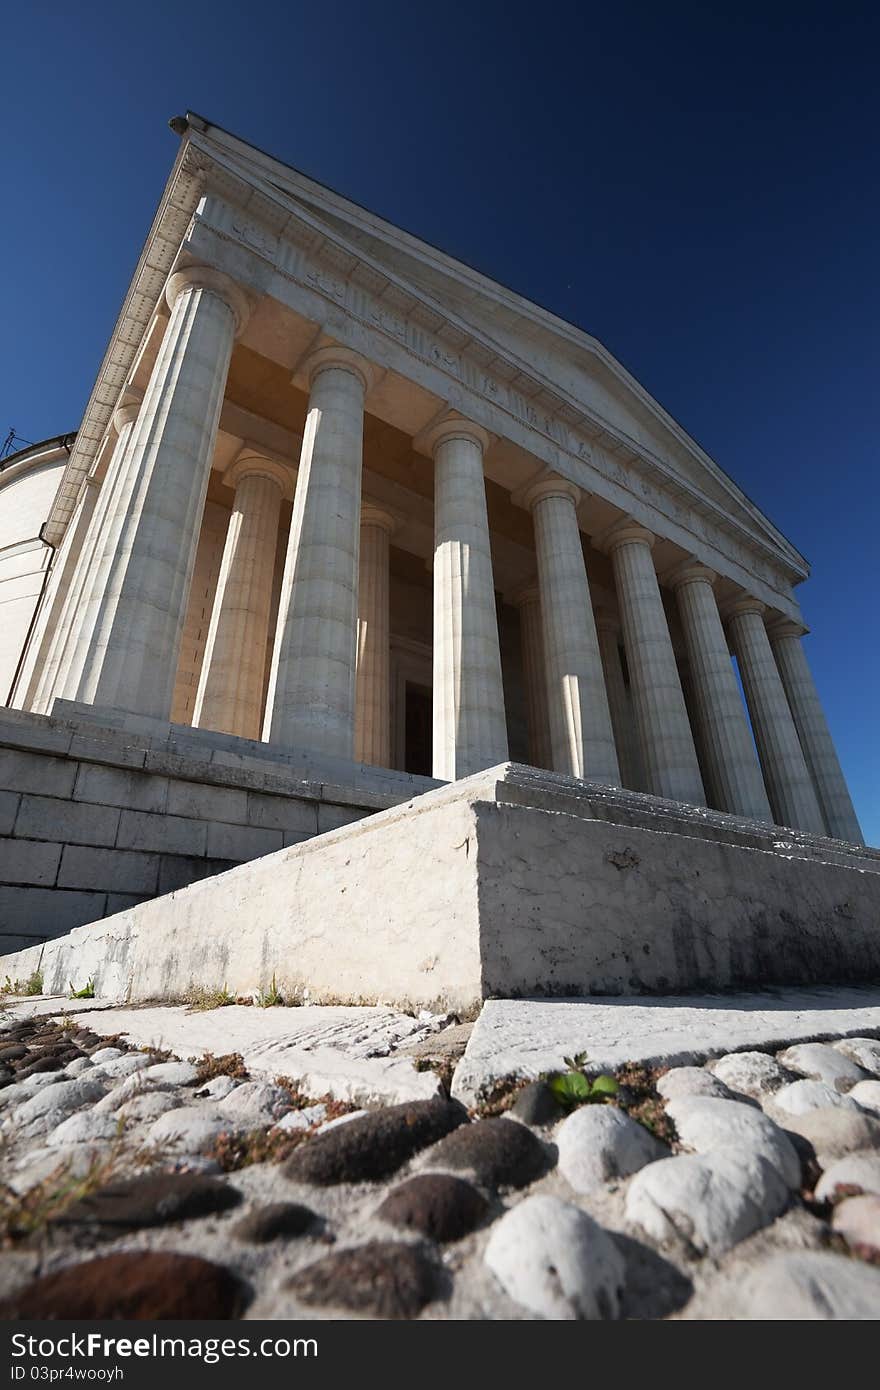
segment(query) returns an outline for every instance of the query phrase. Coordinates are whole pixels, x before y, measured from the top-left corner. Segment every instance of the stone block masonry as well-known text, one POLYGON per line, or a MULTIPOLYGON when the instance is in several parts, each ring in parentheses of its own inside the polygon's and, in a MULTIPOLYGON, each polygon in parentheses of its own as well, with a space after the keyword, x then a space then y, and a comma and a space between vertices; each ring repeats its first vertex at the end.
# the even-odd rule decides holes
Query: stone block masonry
POLYGON ((880 967, 880 853, 821 837, 509 764, 415 797, 406 803, 136 906, 0 961, 0 973, 23 978, 39 966, 47 993, 63 991, 68 979, 93 978, 102 997, 137 1001, 181 998, 195 985, 247 993, 276 980, 287 998, 308 990, 312 1003, 389 1003, 408 1010, 426 1008, 472 1013, 489 997, 623 995, 876 980, 880 967))
POLYGON ((264 744, 169 724, 132 728, 118 715, 106 726, 100 714, 65 707, 57 718, 6 710, 0 712, 0 953, 15 952, 231 868, 391 806, 434 784, 427 780, 274 749, 264 744))

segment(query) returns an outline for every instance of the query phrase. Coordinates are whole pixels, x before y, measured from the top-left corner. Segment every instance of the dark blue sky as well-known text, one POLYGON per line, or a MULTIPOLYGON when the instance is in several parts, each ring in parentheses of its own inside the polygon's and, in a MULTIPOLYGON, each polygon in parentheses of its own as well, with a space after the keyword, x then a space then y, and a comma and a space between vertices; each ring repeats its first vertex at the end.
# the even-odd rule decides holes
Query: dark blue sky
POLYGON ((189 107, 586 328, 604 342, 806 554, 815 572, 799 595, 812 632, 807 647, 866 834, 880 842, 878 743, 878 395, 878 6, 867 3, 532 3, 448 0, 442 5, 395 0, 251 2, 45 3, 33 0, 5 16, 2 149, 4 330, 0 344, 0 424, 34 440, 76 427, 178 144, 166 120, 189 107))

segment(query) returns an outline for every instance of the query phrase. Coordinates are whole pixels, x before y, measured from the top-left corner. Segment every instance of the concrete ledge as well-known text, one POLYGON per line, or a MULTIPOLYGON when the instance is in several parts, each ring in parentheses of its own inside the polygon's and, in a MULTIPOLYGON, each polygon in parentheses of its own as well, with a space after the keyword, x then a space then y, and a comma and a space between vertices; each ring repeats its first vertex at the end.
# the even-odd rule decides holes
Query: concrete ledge
POLYGON ((550 1071, 564 1069, 564 1057, 586 1052, 591 1071, 614 1071, 628 1062, 654 1066, 688 1066, 735 1050, 775 1050, 803 1041, 850 1036, 880 1036, 880 988, 782 988, 746 994, 667 997, 660 1003, 643 998, 576 1000, 490 1000, 484 1005, 454 1075, 451 1092, 469 1106, 485 1099, 500 1082, 512 1079, 534 1079, 550 1071))
POLYGON ((782 983, 859 982, 880 979, 880 856, 872 851, 521 768, 507 765, 425 794, 405 804, 126 910, 46 945, 0 960, 0 973, 22 978, 40 967, 47 992, 63 992, 69 978, 93 978, 103 996, 135 1000, 180 998, 193 984, 247 993, 277 978, 289 998, 306 989, 315 1003, 376 1003, 473 1011, 490 996, 668 993, 782 983))

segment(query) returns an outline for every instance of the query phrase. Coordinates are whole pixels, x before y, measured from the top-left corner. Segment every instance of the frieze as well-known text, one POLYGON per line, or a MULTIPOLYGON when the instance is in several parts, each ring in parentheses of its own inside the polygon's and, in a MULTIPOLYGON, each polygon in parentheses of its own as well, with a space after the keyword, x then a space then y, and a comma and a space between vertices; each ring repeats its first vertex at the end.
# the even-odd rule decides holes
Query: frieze
MULTIPOLYGON (((678 501, 636 472, 648 463, 662 478, 666 475, 664 467, 637 454, 639 462, 626 469, 569 423, 531 403, 518 389, 498 378, 505 366, 512 380, 524 379, 521 369, 496 358, 491 374, 468 358, 467 347, 455 352, 435 332, 443 318, 429 306, 415 304, 409 314, 397 313, 364 287, 321 265, 320 256, 288 241, 286 232, 281 239, 267 237, 261 247, 251 225, 236 219, 229 228, 218 227, 215 220, 200 213, 195 217, 218 235, 229 235, 262 255, 272 244, 276 271, 333 300, 355 319, 398 341, 411 355, 455 378, 459 384, 479 394, 487 403, 502 410, 608 480, 649 504, 658 514, 686 527, 704 541, 723 530, 727 554, 744 567, 787 589, 790 579, 765 562, 759 567, 755 552, 734 533, 738 523, 726 519, 712 500, 705 503, 715 512, 715 524, 710 529, 699 515, 700 495, 695 490, 691 507, 678 501)), ((560 409, 570 416, 574 411, 569 403, 560 401, 560 409)), ((592 433, 610 433, 608 426, 595 425, 592 433)), ((687 481, 675 475, 677 484, 691 492, 687 481)), ((449 394, 464 405, 459 388, 449 394)), ((536 383, 536 396, 544 389, 536 383)))

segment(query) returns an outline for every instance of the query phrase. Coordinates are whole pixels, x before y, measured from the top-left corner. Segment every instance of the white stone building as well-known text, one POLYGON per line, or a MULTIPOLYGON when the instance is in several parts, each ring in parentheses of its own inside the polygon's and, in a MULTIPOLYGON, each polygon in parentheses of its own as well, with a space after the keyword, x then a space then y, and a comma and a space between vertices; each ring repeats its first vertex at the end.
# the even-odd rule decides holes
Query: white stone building
MULTIPOLYGON (((284 764, 323 782, 364 789, 357 816, 430 787, 510 761, 856 846, 862 837, 800 640, 805 629, 795 593, 809 566, 788 540, 597 340, 192 113, 172 123, 182 142, 68 460, 25 452, 0 475, 0 603, 9 592, 13 621, 0 632, 0 670, 11 711, 2 744, 11 750, 24 729, 112 729, 117 742, 210 760, 219 747, 253 766, 284 764)), ((71 908, 62 929, 162 892, 161 863, 150 888, 114 884, 129 900, 71 908)), ((90 846, 122 854, 162 854, 116 828, 90 846)), ((249 850, 203 855, 216 867, 282 846, 254 842, 249 850)), ((62 829, 53 892, 63 892, 70 836, 62 829)), ((121 812, 174 818, 169 801, 142 811, 136 797, 121 812)))

